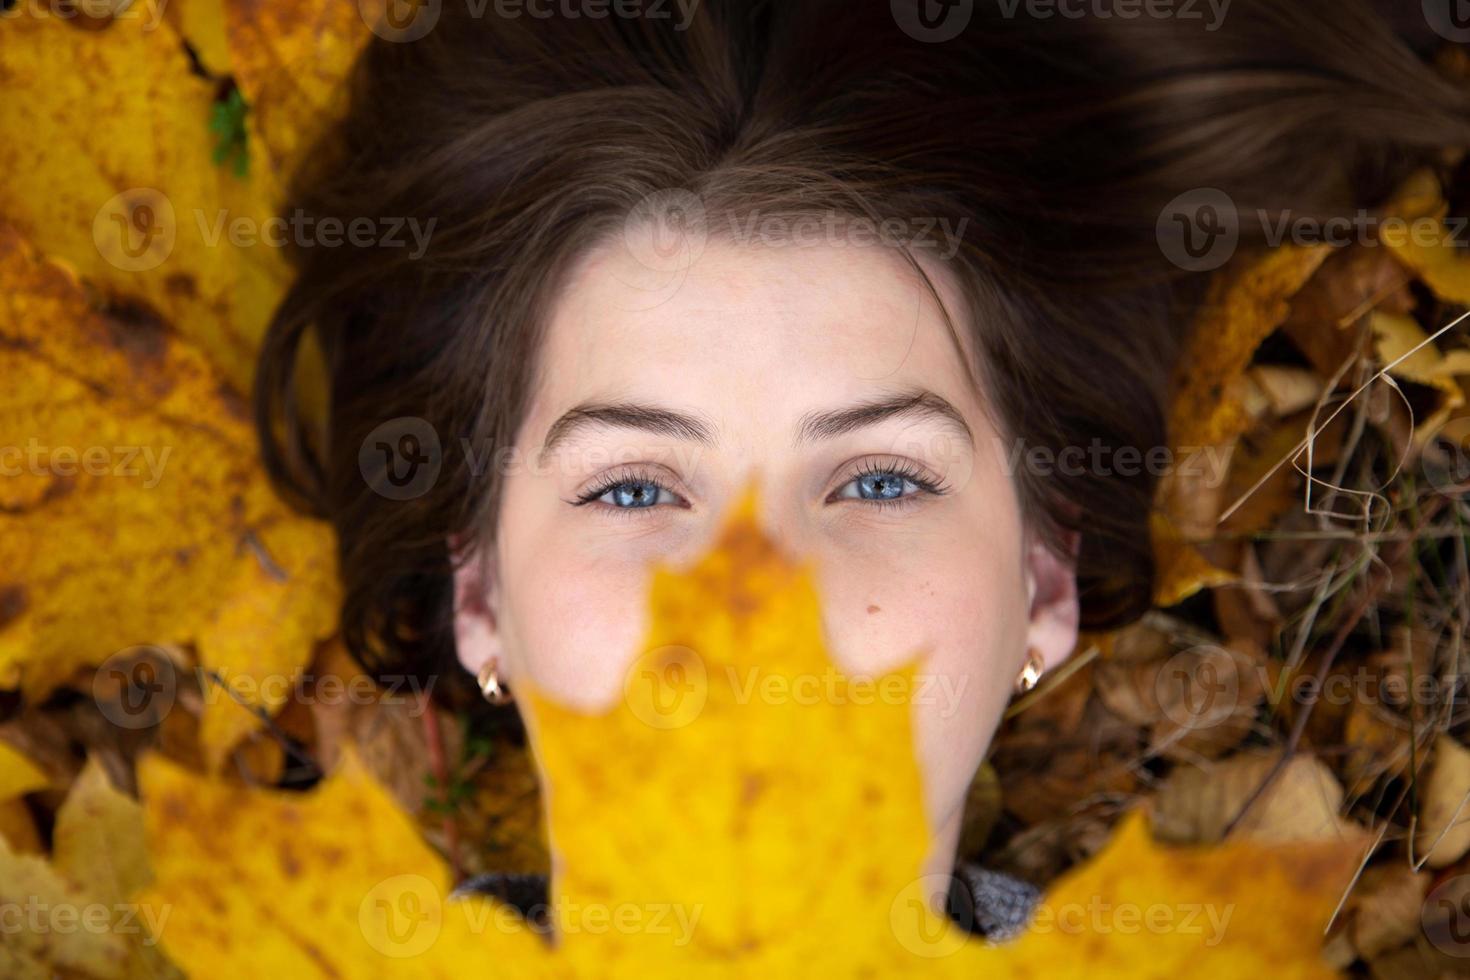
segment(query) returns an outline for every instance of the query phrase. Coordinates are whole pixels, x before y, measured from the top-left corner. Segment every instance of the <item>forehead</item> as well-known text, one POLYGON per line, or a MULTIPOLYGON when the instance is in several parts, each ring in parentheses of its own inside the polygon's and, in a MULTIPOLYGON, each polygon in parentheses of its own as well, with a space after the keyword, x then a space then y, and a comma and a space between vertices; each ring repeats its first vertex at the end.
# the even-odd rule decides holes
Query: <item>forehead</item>
POLYGON ((617 238, 592 249, 570 269, 551 312, 542 352, 538 402, 551 412, 589 396, 660 395, 704 403, 764 392, 772 408, 771 396, 804 393, 819 401, 864 394, 877 385, 923 385, 965 409, 980 409, 971 373, 944 316, 947 308, 966 347, 966 313, 943 270, 927 270, 945 305, 938 303, 919 274, 894 251, 882 246, 765 247, 708 241, 676 271, 651 268, 617 238))

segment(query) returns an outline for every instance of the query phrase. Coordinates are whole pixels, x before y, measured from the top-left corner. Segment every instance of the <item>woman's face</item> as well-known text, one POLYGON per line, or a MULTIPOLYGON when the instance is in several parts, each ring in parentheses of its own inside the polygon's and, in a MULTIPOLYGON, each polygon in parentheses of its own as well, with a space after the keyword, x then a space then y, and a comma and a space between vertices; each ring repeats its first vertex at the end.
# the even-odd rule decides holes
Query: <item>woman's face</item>
MULTIPOLYGON (((458 576, 456 621, 461 661, 473 672, 494 654, 511 684, 529 675, 540 689, 570 704, 604 710, 623 694, 625 676, 646 634, 651 561, 690 563, 711 547, 729 506, 752 481, 758 484, 764 530, 789 553, 813 561, 831 653, 846 670, 883 672, 927 649, 913 710, 929 818, 936 835, 929 871, 949 869, 968 785, 1008 699, 1029 645, 1053 666, 1069 653, 1076 631, 1075 579, 1068 563, 1030 541, 1002 446, 937 304, 914 272, 885 246, 748 247, 709 242, 676 277, 648 267, 619 239, 590 252, 571 272, 548 323, 541 367, 505 484, 494 544, 458 576)), ((943 276, 930 271, 949 309, 963 311, 943 276)))

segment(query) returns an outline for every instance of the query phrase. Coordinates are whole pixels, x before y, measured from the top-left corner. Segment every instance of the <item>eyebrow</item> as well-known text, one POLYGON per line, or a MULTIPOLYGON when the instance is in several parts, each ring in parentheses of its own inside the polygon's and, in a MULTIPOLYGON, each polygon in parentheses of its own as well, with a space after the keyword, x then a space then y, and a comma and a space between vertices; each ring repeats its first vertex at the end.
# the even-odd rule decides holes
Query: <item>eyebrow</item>
POLYGON ((621 402, 617 403, 584 403, 571 409, 558 418, 550 428, 540 451, 542 459, 578 431, 599 426, 634 429, 670 436, 711 446, 716 442, 712 425, 693 415, 646 404, 621 402))
POLYGON ((905 389, 890 396, 871 402, 832 411, 810 413, 803 417, 794 442, 797 447, 808 441, 832 438, 891 419, 899 418, 936 420, 954 430, 974 446, 973 432, 960 411, 946 399, 926 389, 905 389))
MULTIPOLYGON (((892 419, 900 418, 937 420, 963 436, 973 448, 974 440, 972 430, 958 409, 946 399, 926 389, 909 388, 878 400, 834 410, 808 413, 800 421, 794 443, 798 447, 808 442, 833 438, 892 419)), ((713 425, 698 416, 652 405, 627 402, 607 403, 587 402, 570 409, 556 420, 549 429, 540 452, 543 459, 576 432, 599 426, 640 430, 712 446, 716 443, 713 425)))

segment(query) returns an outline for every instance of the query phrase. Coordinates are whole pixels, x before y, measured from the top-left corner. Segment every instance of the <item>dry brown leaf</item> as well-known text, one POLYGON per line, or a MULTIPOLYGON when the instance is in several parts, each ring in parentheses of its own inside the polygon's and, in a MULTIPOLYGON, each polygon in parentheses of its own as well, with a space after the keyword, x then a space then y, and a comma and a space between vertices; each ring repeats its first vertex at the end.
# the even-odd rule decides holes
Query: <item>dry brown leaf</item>
MULTIPOLYGON (((408 812, 417 813, 423 808, 433 770, 426 740, 425 699, 406 685, 396 690, 381 689, 350 657, 337 639, 325 645, 313 670, 313 682, 308 701, 316 732, 316 760, 327 771, 335 767, 344 747, 350 746, 373 777, 387 788, 408 812)), ((455 763, 462 753, 462 736, 456 725, 440 725, 445 757, 455 763)))
POLYGON ((1374 309, 1397 313, 1409 313, 1416 303, 1408 286, 1412 277, 1384 248, 1356 246, 1335 251, 1291 301, 1291 312, 1280 328, 1323 378, 1335 377, 1351 360, 1367 352, 1363 326, 1366 316, 1374 309))
MULTIPOLYGON (((1178 768, 1164 784, 1154 802, 1155 828, 1162 840, 1204 843, 1222 840, 1225 830, 1280 757, 1279 750, 1268 753, 1243 753, 1208 766, 1178 768)), ((1310 755, 1294 755, 1264 795, 1257 800, 1231 836, 1278 843, 1337 839, 1350 832, 1350 825, 1339 817, 1344 792, 1328 767, 1310 755)))
POLYGON ((1422 805, 1415 841, 1415 851, 1430 868, 1444 868, 1452 865, 1470 850, 1470 751, 1448 735, 1442 735, 1435 741, 1433 762, 1423 786, 1422 805))
POLYGON ((1354 887, 1348 905, 1352 915, 1351 936, 1356 949, 1363 958, 1371 960, 1412 941, 1420 928, 1423 901, 1430 884, 1430 876, 1399 865, 1367 868, 1354 887))
POLYGON ((1342 740, 1349 750, 1341 766, 1348 793, 1355 797, 1367 791, 1375 781, 1383 777, 1400 775, 1406 770, 1411 758, 1411 731, 1407 721, 1384 706, 1355 697, 1348 709, 1342 740))

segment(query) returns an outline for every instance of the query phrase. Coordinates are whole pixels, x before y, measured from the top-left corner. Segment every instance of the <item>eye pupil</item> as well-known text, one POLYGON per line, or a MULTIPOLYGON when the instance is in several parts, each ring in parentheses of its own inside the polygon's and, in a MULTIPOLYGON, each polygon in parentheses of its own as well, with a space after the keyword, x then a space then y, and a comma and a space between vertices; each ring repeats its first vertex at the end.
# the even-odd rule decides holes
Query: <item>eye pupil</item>
POLYGON ((656 502, 658 494, 658 488, 648 482, 626 482, 612 489, 613 500, 618 506, 639 508, 651 506, 656 502))
POLYGON ((893 499, 902 495, 903 479, 893 474, 884 474, 867 474, 859 479, 859 487, 860 495, 867 499, 893 499))

